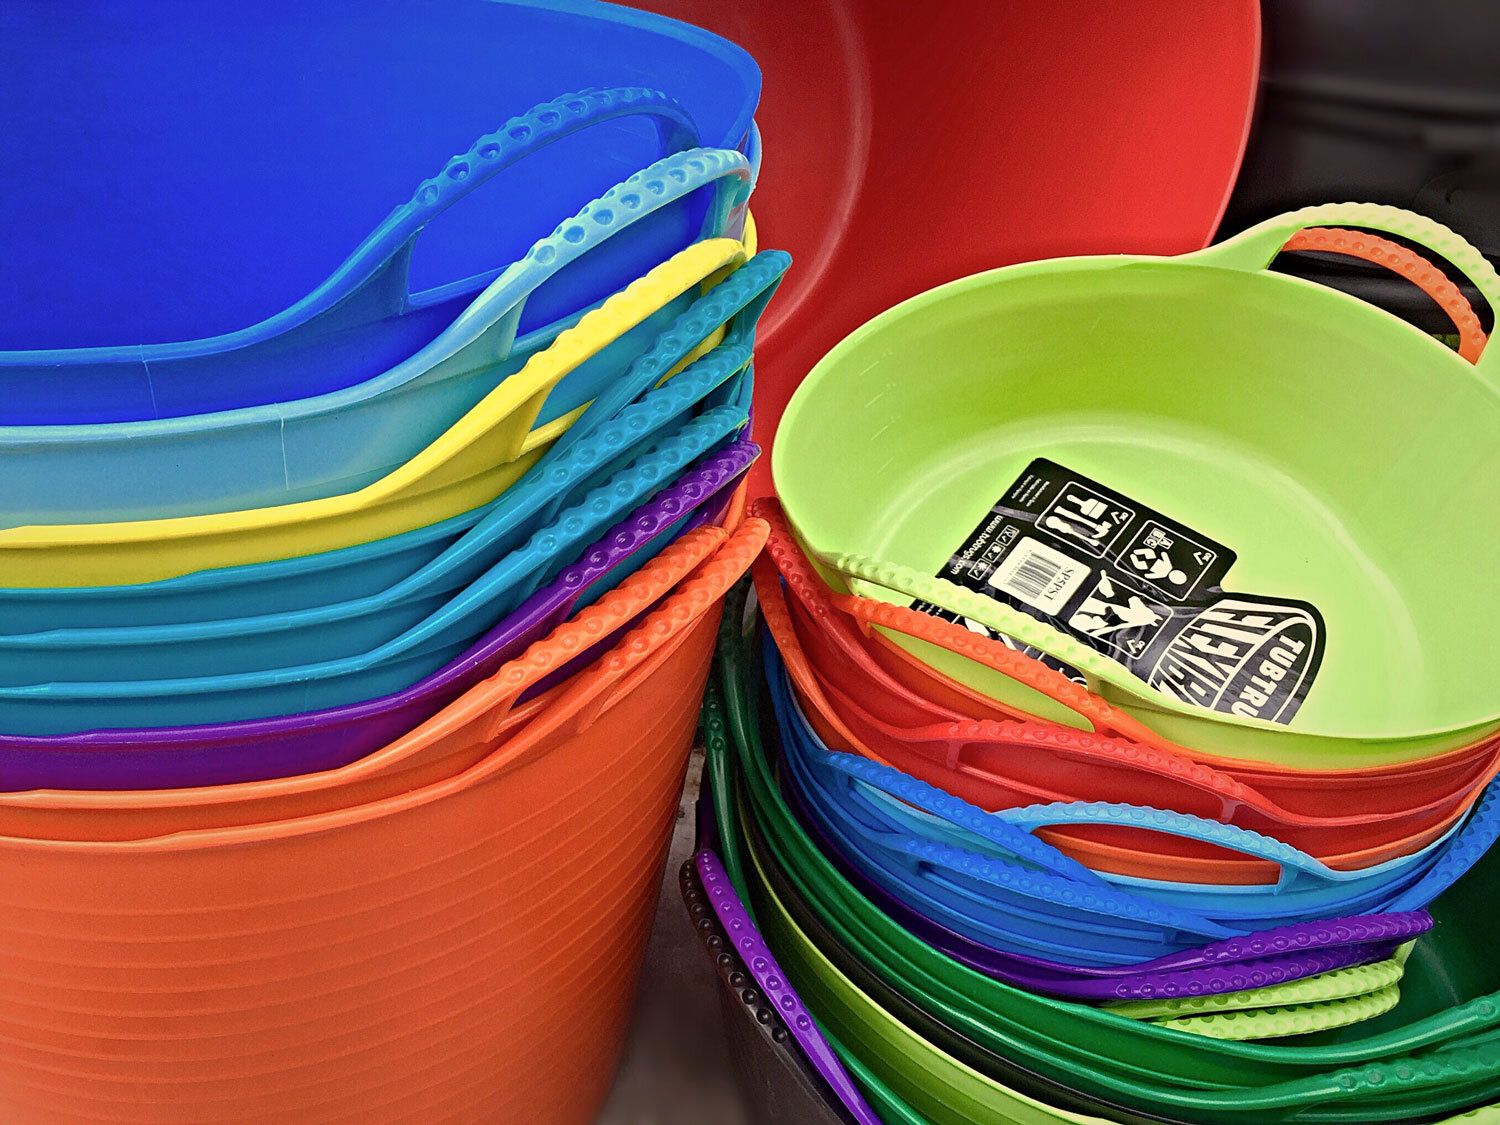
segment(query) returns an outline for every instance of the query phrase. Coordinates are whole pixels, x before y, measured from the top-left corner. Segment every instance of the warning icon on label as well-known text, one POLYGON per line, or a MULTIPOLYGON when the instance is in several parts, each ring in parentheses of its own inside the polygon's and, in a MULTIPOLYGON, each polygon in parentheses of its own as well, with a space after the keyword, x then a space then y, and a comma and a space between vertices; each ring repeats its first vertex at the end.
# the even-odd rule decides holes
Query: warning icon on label
POLYGON ((1148 520, 1141 526, 1132 543, 1128 544, 1123 553, 1123 561, 1143 580, 1170 597, 1179 597, 1192 592, 1217 560, 1218 554, 1213 548, 1178 531, 1172 530, 1153 520, 1148 520))
POLYGON ((1170 615, 1168 608, 1118 584, 1102 573, 1093 589, 1076 608, 1068 620, 1069 628, 1133 656, 1142 653, 1170 615))

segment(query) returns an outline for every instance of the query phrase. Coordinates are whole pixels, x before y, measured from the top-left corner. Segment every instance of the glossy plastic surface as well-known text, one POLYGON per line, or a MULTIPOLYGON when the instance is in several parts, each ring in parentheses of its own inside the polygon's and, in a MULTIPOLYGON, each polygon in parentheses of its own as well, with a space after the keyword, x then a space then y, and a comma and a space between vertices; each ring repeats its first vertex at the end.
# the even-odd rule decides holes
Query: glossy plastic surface
MULTIPOLYGON (((1335 920, 1265 931, 1246 938, 1232 939, 1139 964, 1107 967, 1066 964, 982 945, 941 925, 886 892, 844 861, 793 788, 785 791, 788 804, 797 810, 800 824, 826 856, 839 862, 841 873, 879 909, 915 935, 962 964, 1022 988, 1080 999, 1126 1001, 1172 1010, 1175 1005, 1192 1005, 1210 996, 1225 1004, 1227 995, 1256 996, 1274 1004, 1273 994, 1287 996, 1287 1002, 1308 997, 1299 984, 1305 978, 1334 973, 1381 958, 1397 941, 1408 940, 1431 928, 1431 918, 1422 913, 1335 920)), ((712 766, 729 753, 722 721, 715 726, 713 715, 723 707, 710 699, 707 723, 708 760, 712 766)), ((732 777, 719 768, 711 771, 714 793, 732 789, 732 777)), ((720 844, 731 854, 737 841, 727 835, 720 844)))
POLYGON ((679 887, 687 912, 715 970, 722 1019, 730 1047, 729 1057, 752 1120, 758 1125, 851 1125, 847 1112, 800 1049, 776 1009, 756 986, 756 981, 729 939, 707 900, 693 860, 687 860, 679 871, 679 887))
MULTIPOLYGON (((542 1121, 584 1124, 598 1111, 623 1039, 708 666, 719 601, 763 540, 764 526, 746 520, 727 547, 527 722, 496 743, 506 698, 567 654, 543 647, 475 688, 427 725, 483 747, 476 765, 387 799, 317 816, 119 844, 5 840, 0 892, 11 921, 0 927, 3 956, 30 969, 5 983, 0 1112, 19 1125, 101 1115, 140 1122, 305 1120, 542 1121), (612 846, 559 882, 557 872, 603 838, 612 846)), ((598 619, 579 645, 632 619, 633 605, 617 620, 598 619)))
MULTIPOLYGON (((3 205, 26 220, 11 232, 1 288, 0 381, 11 393, 0 409, 5 424, 165 418, 306 397, 369 378, 419 350, 534 241, 630 170, 692 143, 734 149, 746 142, 761 83, 755 63, 739 48, 697 29, 587 0, 554 3, 378 0, 355 13, 312 12, 293 0, 276 0, 248 13, 172 0, 62 26, 33 3, 8 8, 0 34, 11 48, 0 97, 15 106, 3 205), (233 42, 236 50, 202 67, 203 44, 233 42), (37 174, 72 153, 62 179, 37 174)), ((703 220, 701 198, 632 233, 615 251, 567 272, 536 295, 520 325, 522 334, 578 313, 678 249, 703 220)))
MULTIPOLYGON (((863 956, 884 973, 887 955, 898 958, 900 988, 938 989, 945 1007, 964 1014, 970 1033, 994 1037, 995 1050, 1052 1074, 1066 1073, 1069 1085, 1136 1104, 1193 1106, 1193 1119, 1266 1121, 1280 1113, 1270 1107, 1320 1105, 1318 1120, 1409 1120, 1411 1116, 1435 1115, 1489 1100, 1485 1091, 1496 1084, 1493 1053, 1479 1049, 1494 1029, 1493 961, 1483 955, 1484 887, 1497 869, 1492 855, 1434 907, 1439 924, 1432 937, 1420 942, 1409 964, 1398 1008, 1373 1022, 1294 1047, 1225 1042, 1183 1034, 1022 992, 940 960, 926 947, 894 929, 871 930, 876 921, 868 905, 820 861, 766 787, 769 778, 754 751, 740 754, 759 817, 771 817, 767 838, 778 852, 778 864, 800 879, 816 874, 816 883, 803 884, 823 921, 851 938, 858 926, 863 956), (1444 1048, 1416 1065, 1410 1053, 1437 1046, 1444 1048), (1395 1100, 1378 1092, 1403 1090, 1395 1100), (873 955, 872 939, 884 953, 873 955)), ((753 705, 732 697, 745 689, 745 654, 730 652, 731 709, 753 705)), ((752 735, 753 711, 732 721, 737 742, 752 735)), ((801 977, 788 971, 821 1020, 827 1015, 801 977)), ((847 1041, 843 1031, 833 1025, 834 1037, 847 1041)))
MULTIPOLYGON (((1170 254, 1196 249, 1210 241, 1232 188, 1254 105, 1260 57, 1260 6, 1252 0, 1106 0, 1059 20, 1047 5, 1009 5, 998 20, 991 0, 954 0, 922 5, 868 0, 634 0, 638 6, 699 24, 747 48, 765 72, 764 94, 756 115, 770 152, 756 195, 758 218, 801 265, 769 319, 758 363, 757 439, 769 449, 782 410, 799 381, 835 343, 870 317, 925 289, 983 269, 1054 255, 1119 252, 1170 254)), ((770 492, 770 474, 762 470, 754 485, 758 495, 770 492)))
POLYGON ((1438 224, 1395 209, 1345 204, 1296 211, 1187 258, 1066 259, 994 271, 933 291, 874 320, 830 353, 798 391, 773 456, 778 493, 800 535, 823 563, 888 600, 923 597, 1075 665, 1138 720, 1168 736, 1231 756, 1332 768, 1419 758, 1474 742, 1500 715, 1475 687, 1499 670, 1488 616, 1464 607, 1485 602, 1460 559, 1474 550, 1461 521, 1434 520, 1433 489, 1462 506, 1488 503, 1479 483, 1497 472, 1489 433, 1500 420, 1500 352, 1468 364, 1431 337, 1345 295, 1265 271, 1269 259, 1299 229, 1333 222, 1392 231, 1444 255, 1489 295, 1500 298, 1500 278, 1478 252, 1438 224), (1237 551, 1233 588, 1312 602, 1327 622, 1327 648, 1315 681, 1289 726, 1201 709, 1174 700, 1102 654, 994 600, 931 578, 1031 458, 1044 455, 1184 521, 1237 551), (1391 536, 1392 521, 1367 518, 1362 484, 1391 477, 1382 504, 1419 535, 1391 536), (1312 442, 1311 432, 1336 433, 1357 392, 1366 427, 1357 441, 1312 442), (1453 420, 1423 439, 1407 426, 1412 411, 1436 401, 1453 420), (1065 310, 1086 305, 1104 317, 1082 338, 1065 310), (915 357, 942 377, 903 380, 915 357), (908 501, 923 480, 942 487, 923 504, 908 501), (1459 569, 1435 575, 1428 562, 1435 551, 1459 569), (866 391, 873 379, 891 392, 872 399, 866 391), (1302 481, 1292 494, 1270 481, 1302 481), (1236 388, 1255 385, 1262 393, 1245 399, 1236 388))
POLYGON ((0 531, 0 585, 34 587, 131 584, 215 568, 334 550, 435 523, 488 502, 521 476, 541 456, 545 443, 526 449, 530 427, 549 392, 569 372, 677 296, 746 260, 745 247, 731 238, 696 243, 603 302, 489 394, 422 452, 375 483, 341 496, 243 512, 136 522, 38 526, 0 531))
MULTIPOLYGON (((1 526, 100 523, 180 517, 284 505, 352 492, 375 482, 413 458, 578 320, 576 316, 516 341, 516 319, 530 292, 612 244, 674 201, 700 191, 711 196, 702 228, 684 241, 740 233, 749 174, 746 158, 733 151, 695 149, 664 160, 629 178, 564 222, 507 269, 430 344, 374 378, 325 394, 232 411, 152 422, 0 428, 1 526)), ((610 382, 690 299, 684 292, 566 375, 535 413, 505 423, 513 430, 536 429, 526 440, 535 444, 566 426, 572 412, 610 382)))
MULTIPOLYGON (((1150 804, 1223 820, 1295 843, 1339 869, 1358 869, 1395 859, 1434 842, 1464 814, 1498 767, 1495 746, 1453 779, 1444 770, 1435 780, 1463 785, 1453 794, 1429 791, 1432 782, 1415 766, 1393 776, 1337 774, 1326 779, 1243 770, 1238 762, 1196 762, 1190 752, 1116 737, 1113 709, 1036 661, 962 627, 901 607, 868 599, 833 596, 796 546, 774 501, 762 498, 753 509, 773 527, 767 553, 753 571, 767 620, 795 683, 804 714, 825 743, 885 762, 989 810, 1041 801, 1111 799, 1150 804), (1097 728, 1088 733, 1052 724, 1011 719, 975 721, 958 708, 993 716, 1006 711, 924 680, 908 685, 892 675, 857 622, 943 645, 1027 683, 1049 677, 1061 682, 1078 715, 1097 728)), ((1081 828, 1041 828, 1042 836, 1098 870, 1219 885, 1275 881, 1275 869, 1263 860, 1237 858, 1220 847, 1140 834, 1127 827, 1081 828)))
POLYGON ((819 1032, 769 951, 715 854, 710 850, 700 850, 694 860, 704 892, 730 940, 805 1055, 812 1060, 823 1080, 835 1091, 851 1117, 862 1125, 882 1125, 868 1106, 819 1032))
MULTIPOLYGON (((239 722, 341 706, 403 690, 447 664, 588 549, 594 539, 657 491, 667 489, 701 457, 710 490, 724 486, 750 465, 759 451, 746 439, 715 455, 711 451, 742 428, 746 420, 742 406, 723 406, 706 412, 637 463, 624 467, 467 583, 414 604, 389 618, 377 613, 353 619, 347 632, 330 627, 335 645, 353 640, 354 653, 302 664, 225 673, 110 681, 43 682, 0 688, 0 727, 22 735, 66 734, 92 730, 239 722)), ((639 540, 616 561, 648 545, 639 540)), ((246 625, 252 642, 258 639, 253 623, 246 625)), ((275 660, 274 646, 260 663, 275 660)))
MULTIPOLYGON (((1287 846, 1252 833, 1234 833, 1212 822, 1194 823, 1133 806, 1075 804, 1027 806, 992 815, 897 771, 851 755, 830 753, 801 724, 786 688, 770 685, 783 741, 807 799, 878 852, 919 856, 922 867, 972 889, 977 881, 985 894, 994 879, 1010 893, 1063 899, 1068 911, 1108 912, 1108 902, 1186 911, 1194 920, 1250 929, 1337 916, 1346 899, 1381 898, 1404 892, 1445 855, 1450 841, 1388 870, 1371 869, 1347 880, 1287 846), (1228 847, 1250 849, 1275 859, 1284 873, 1280 884, 1252 888, 1257 893, 1231 894, 1228 888, 1103 877, 1030 834, 1037 825, 1093 821, 1141 824, 1151 831, 1199 831, 1228 847), (1046 877, 1030 885, 1027 874, 1046 877)), ((1464 830, 1451 836, 1452 847, 1463 846, 1464 830)), ((1464 831, 1483 831, 1476 823, 1464 831)))
POLYGON ((326 603, 277 614, 258 596, 249 607, 219 619, 167 628, 147 621, 121 627, 58 628, 55 620, 41 633, 27 633, 22 626, 0 637, 0 682, 20 685, 47 679, 143 679, 301 663, 356 652, 374 636, 395 636, 423 603, 462 587, 586 490, 586 483, 606 477, 609 466, 623 468, 643 426, 670 421, 689 403, 690 390, 704 391, 709 405, 739 396, 738 377, 724 383, 706 378, 747 362, 754 340, 754 325, 788 263, 786 255, 766 251, 701 297, 598 395, 522 479, 501 494, 477 522, 422 567, 382 591, 350 600, 339 582, 330 582, 326 603), (717 349, 683 369, 724 322, 729 326, 717 349), (657 384, 671 373, 681 384, 672 395, 656 395, 657 384), (646 401, 632 411, 629 404, 642 395, 646 401))
MULTIPOLYGON (((99 840, 140 838, 303 815, 367 800, 417 785, 472 758, 475 746, 446 737, 415 737, 404 730, 385 747, 331 769, 309 770, 247 783, 124 792, 78 790, 17 792, 0 796, 0 833, 21 837, 99 840)), ((662 599, 691 567, 704 565, 705 557, 716 552, 724 534, 718 527, 689 531, 680 549, 670 541, 697 507, 726 485, 721 469, 717 467, 619 525, 554 588, 543 591, 481 641, 481 653, 464 653, 465 662, 474 667, 478 654, 489 671, 551 635, 559 652, 575 646, 540 678, 520 685, 513 699, 518 703, 546 693, 590 661, 605 637, 594 631, 598 619, 623 620, 624 607, 634 606, 637 616, 662 599), (591 645, 575 645, 580 636, 592 636, 591 645)), ((736 457, 735 480, 747 470, 752 458, 736 457)))
MULTIPOLYGON (((417 571, 377 593, 349 600, 338 582, 329 582, 326 603, 278 615, 257 602, 250 613, 188 625, 68 629, 50 628, 45 633, 0 635, 0 684, 24 684, 45 681, 142 680, 296 665, 358 653, 373 642, 393 638, 430 608, 490 570, 498 560, 525 544, 526 537, 586 495, 588 483, 606 480, 611 467, 622 469, 631 463, 608 443, 596 447, 595 436, 614 439, 631 432, 609 426, 637 398, 650 395, 667 372, 677 371, 724 322, 730 324, 719 349, 681 371, 686 388, 712 387, 706 407, 737 395, 736 380, 716 386, 698 377, 736 357, 747 358, 753 345, 755 323, 788 263, 786 255, 770 252, 754 259, 698 300, 624 372, 619 374, 517 484, 500 497, 482 519, 417 571)), ((683 400, 681 394, 659 398, 655 410, 679 406, 683 400)), ((651 455, 662 456, 672 442, 658 445, 651 455)), ((704 425, 707 415, 690 426, 704 425)))
MULTIPOLYGON (((491 503, 437 524, 335 551, 190 574, 176 578, 131 585, 18 589, 0 589, 0 617, 14 635, 81 629, 167 625, 296 611, 348 598, 375 595, 421 570, 482 523, 492 530, 513 526, 534 529, 537 520, 604 472, 642 454, 676 430, 706 398, 737 400, 744 395, 751 340, 735 339, 707 353, 607 421, 591 408, 579 416, 580 438, 571 437, 571 425, 546 452, 537 467, 491 503)), ((713 340, 715 333, 688 349, 681 340, 713 317, 728 291, 719 285, 675 320, 616 385, 623 387, 663 378, 713 340)), ((731 337, 751 326, 738 322, 731 327, 731 337)))

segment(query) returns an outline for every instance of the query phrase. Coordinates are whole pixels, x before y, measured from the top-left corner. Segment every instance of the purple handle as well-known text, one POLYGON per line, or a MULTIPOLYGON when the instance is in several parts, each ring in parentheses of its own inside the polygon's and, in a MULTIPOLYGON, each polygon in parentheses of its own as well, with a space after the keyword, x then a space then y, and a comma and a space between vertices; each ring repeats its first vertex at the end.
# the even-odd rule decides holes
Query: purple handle
POLYGON ((886 892, 849 864, 810 816, 794 786, 785 786, 782 793, 810 839, 860 894, 914 936, 967 967, 1016 987, 1084 1000, 1153 999, 1220 994, 1291 981, 1337 969, 1387 959, 1396 946, 1429 930, 1434 922, 1425 911, 1360 916, 1291 925, 1219 941, 1130 966, 1077 966, 993 948, 949 929, 886 892))
POLYGON ((700 850, 695 858, 698 872, 709 901, 736 950, 806 1056, 855 1119, 863 1125, 883 1125, 869 1107, 810 1016, 765 943, 735 891, 717 856, 709 850, 700 850))
MULTIPOLYGON (((692 517, 682 533, 707 522, 711 513, 704 508, 740 480, 759 457, 761 447, 743 438, 700 464, 699 468, 668 489, 663 490, 602 536, 597 545, 569 568, 551 586, 530 596, 512 615, 512 619, 535 619, 533 638, 546 634, 569 617, 578 603, 600 580, 644 549, 659 535, 686 517, 692 517)), ((582 665, 592 661, 592 649, 579 653, 524 691, 517 702, 525 702, 572 675, 582 665)), ((612 637, 633 627, 634 621, 623 623, 612 637)))

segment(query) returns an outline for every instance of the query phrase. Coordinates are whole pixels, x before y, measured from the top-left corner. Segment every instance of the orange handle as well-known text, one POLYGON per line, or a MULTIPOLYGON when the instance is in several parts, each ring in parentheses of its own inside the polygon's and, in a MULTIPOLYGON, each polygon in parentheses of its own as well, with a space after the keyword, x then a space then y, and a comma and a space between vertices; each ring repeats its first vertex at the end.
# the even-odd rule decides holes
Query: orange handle
POLYGON ((1307 251, 1344 254, 1383 266, 1403 276, 1427 293, 1450 317, 1460 337, 1459 355, 1471 363, 1476 363, 1488 340, 1471 304, 1458 287, 1441 271, 1420 255, 1390 240, 1367 232, 1338 228, 1306 228, 1292 235, 1282 248, 1287 251, 1307 251))
POLYGON ((487 743, 497 738, 508 714, 525 690, 647 609, 714 552, 726 537, 721 529, 709 526, 695 530, 674 542, 619 586, 542 639, 533 643, 522 655, 502 666, 485 684, 486 689, 494 692, 483 737, 487 743))
MULTIPOLYGON (((766 541, 767 527, 762 520, 747 519, 725 540, 721 529, 712 528, 721 544, 709 559, 702 562, 662 605, 616 643, 599 661, 573 678, 546 710, 526 730, 530 743, 547 736, 569 738, 586 730, 634 680, 632 673, 648 674, 642 666, 656 663, 652 658, 676 646, 672 644, 724 597, 730 587, 746 572, 766 541)), ((513 674, 530 682, 568 660, 582 648, 620 627, 671 589, 680 578, 663 584, 659 577, 650 587, 652 593, 642 605, 638 586, 628 598, 602 599, 561 629, 514 663, 540 667, 515 667, 513 674)), ((700 535, 695 531, 678 543, 700 535)))

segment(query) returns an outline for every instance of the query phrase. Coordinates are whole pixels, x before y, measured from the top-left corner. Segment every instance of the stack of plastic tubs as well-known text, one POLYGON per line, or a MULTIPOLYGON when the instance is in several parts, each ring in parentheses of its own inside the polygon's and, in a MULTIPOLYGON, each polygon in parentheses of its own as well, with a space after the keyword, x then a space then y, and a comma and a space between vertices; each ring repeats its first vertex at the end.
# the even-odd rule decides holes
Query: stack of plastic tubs
POLYGON ((8 237, 0 359, 0 808, 3 1016, 0 1115, 7 1121, 588 1122, 604 1096, 622 1040, 723 596, 764 544, 768 526, 744 515, 756 327, 790 260, 759 248, 747 207, 759 165, 757 68, 740 48, 688 26, 598 3, 380 2, 346 12, 278 2, 239 12, 179 2, 96 11, 85 24, 26 3, 3 13, 16 171, 0 187, 21 224, 8 237))

